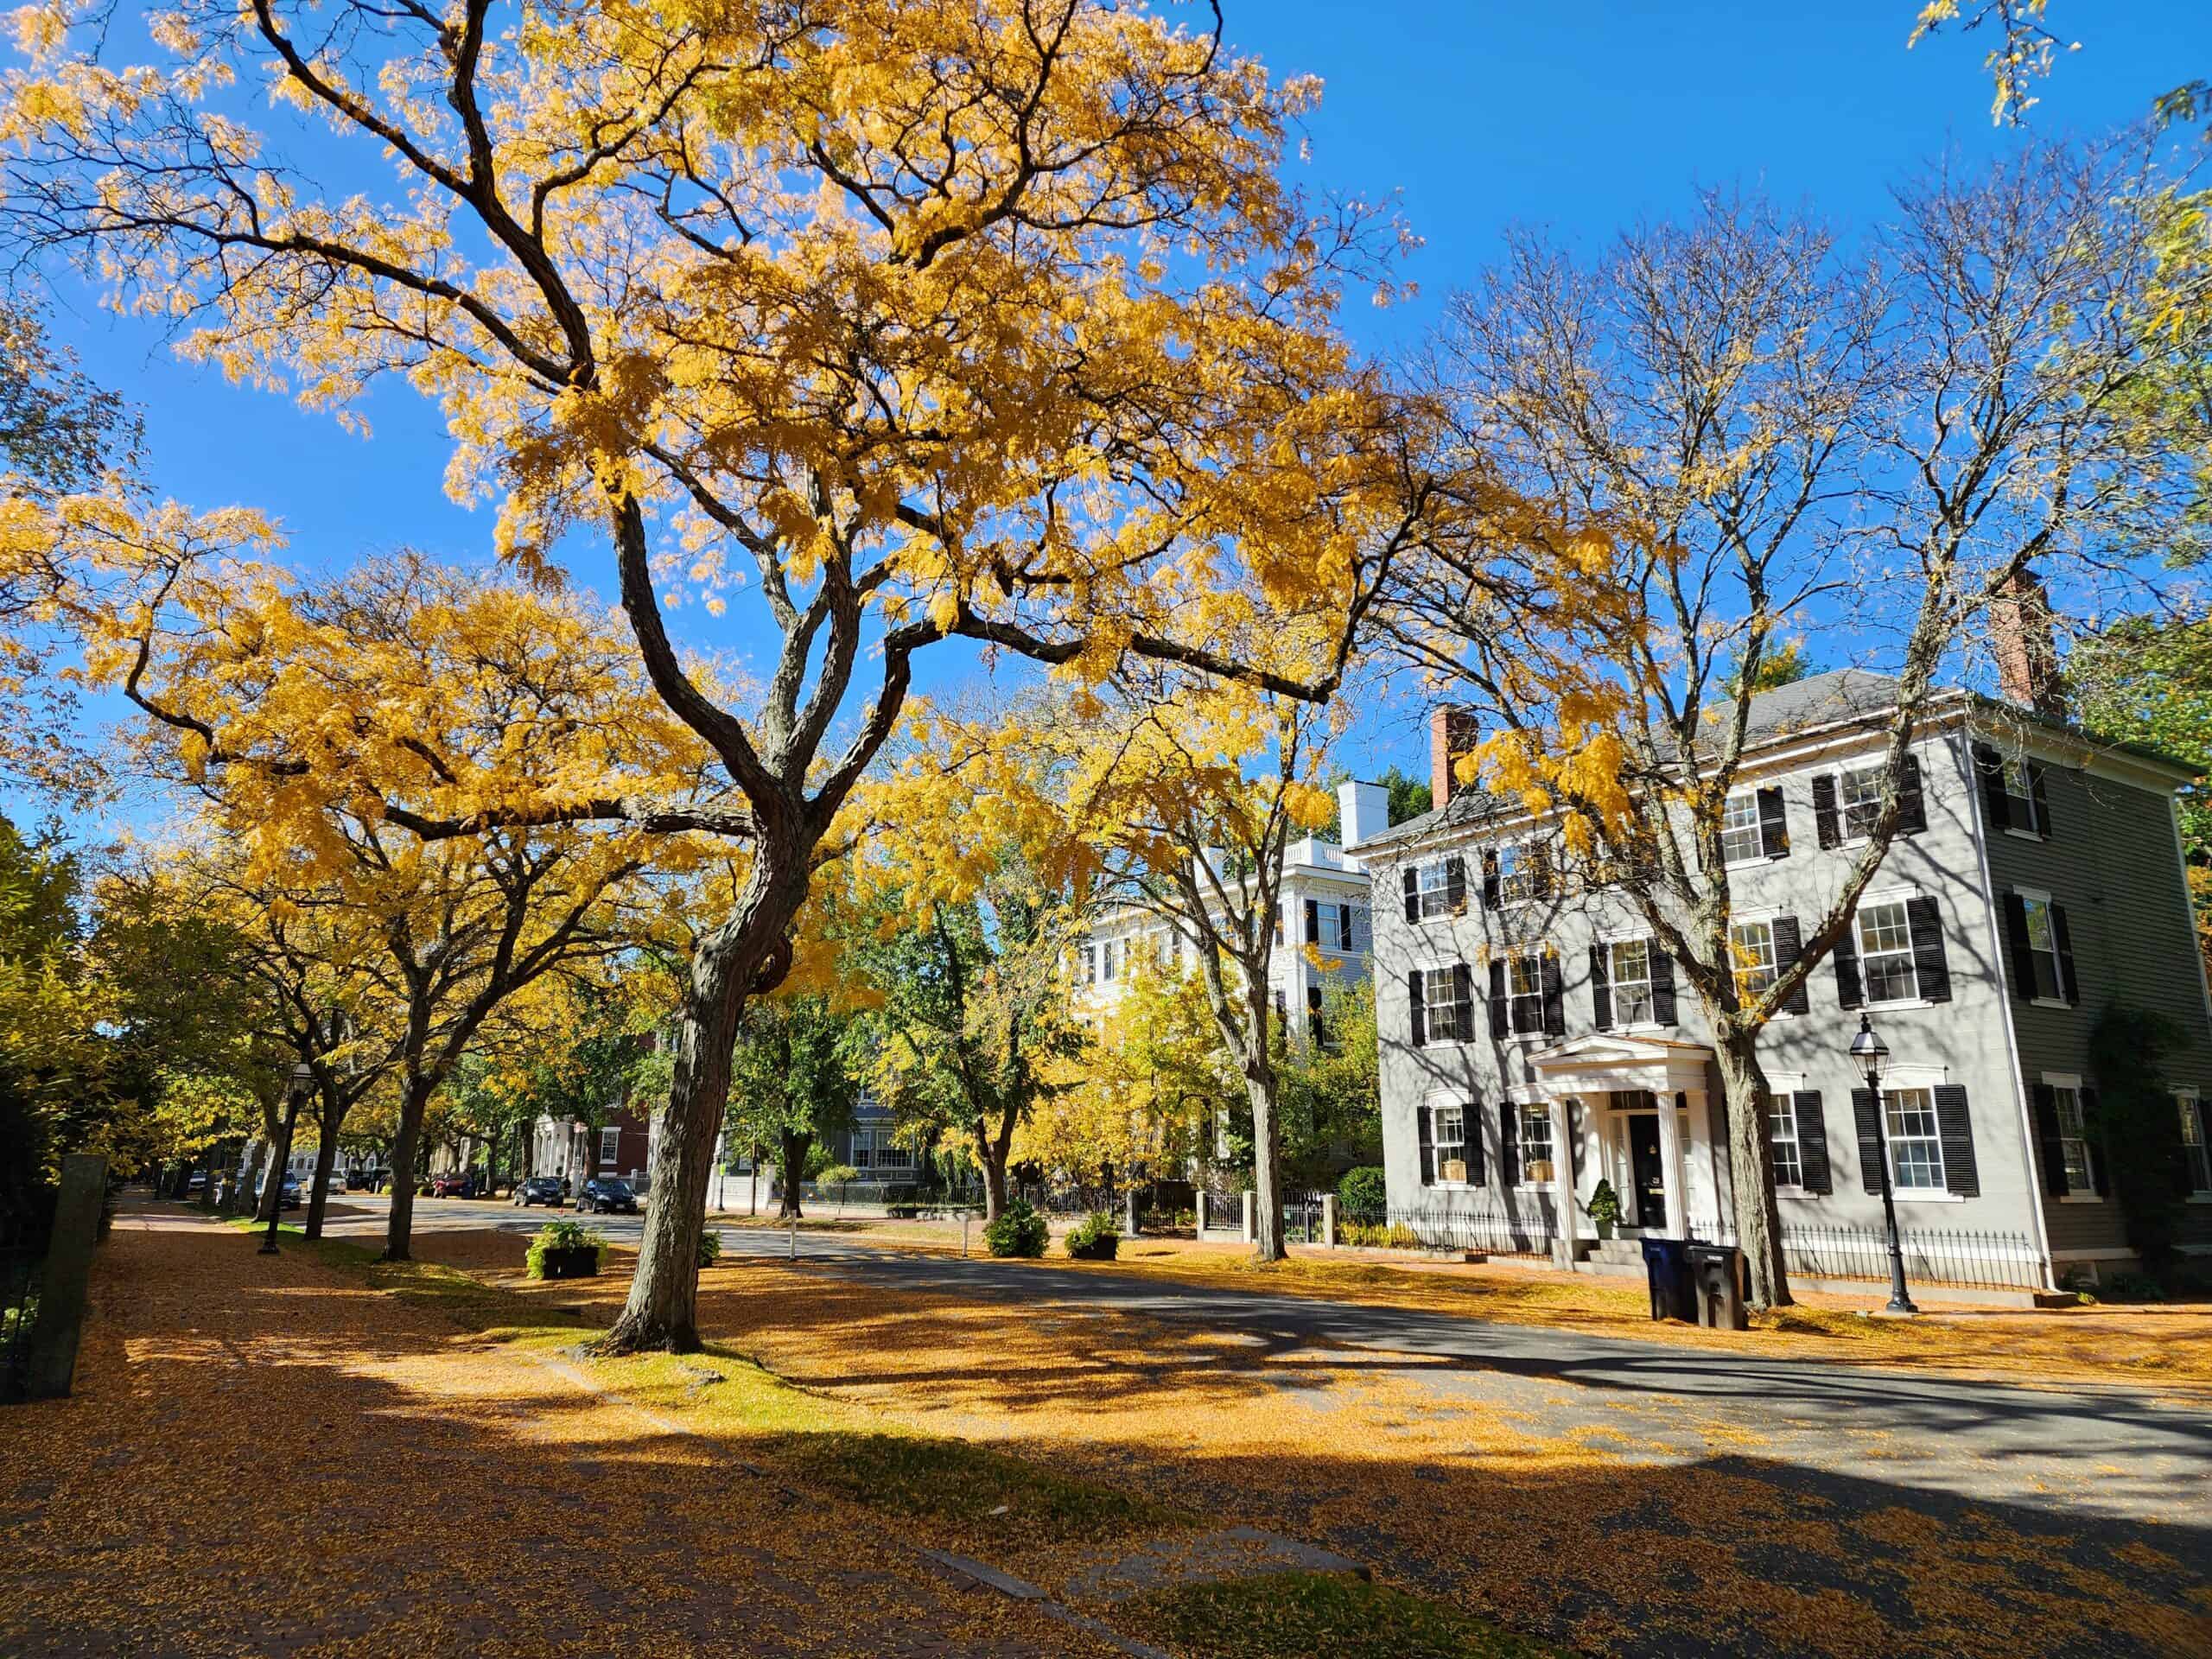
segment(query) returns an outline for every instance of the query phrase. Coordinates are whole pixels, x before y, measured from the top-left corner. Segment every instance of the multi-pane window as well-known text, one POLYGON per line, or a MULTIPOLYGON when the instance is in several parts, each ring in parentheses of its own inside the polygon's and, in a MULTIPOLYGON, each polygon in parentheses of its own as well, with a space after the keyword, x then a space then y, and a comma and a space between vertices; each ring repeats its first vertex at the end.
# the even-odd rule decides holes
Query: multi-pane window
POLYGON ((1864 906, 1857 912, 1856 925, 1866 999, 1872 1003, 1914 1000, 1919 995, 1907 905, 1903 899, 1864 906))
POLYGON ((1736 923, 1731 929, 1731 945, 1738 996, 1746 1001, 1764 995, 1774 981, 1777 969, 1771 923, 1765 919, 1736 923))
POLYGON ((1418 910, 1420 917, 1424 919, 1448 913, 1452 908, 1450 871, 1447 861, 1440 861, 1418 867, 1417 876, 1418 910))
POLYGON ((1505 842, 1497 847, 1495 856, 1500 901, 1510 903, 1534 897, 1535 888, 1535 871, 1529 853, 1519 843, 1505 842))
POLYGON ((1731 863, 1764 858, 1764 839, 1757 793, 1745 792, 1730 797, 1726 805, 1722 827, 1721 844, 1725 860, 1731 863))
POLYGON ((1543 1024, 1541 961, 1534 952, 1509 957, 1506 964, 1506 983, 1510 1003, 1510 1025, 1514 1033, 1541 1032, 1543 1024))
POLYGON ((2036 811, 2031 776, 2027 764, 2018 758, 2009 758, 2000 761, 2000 776, 2003 791, 2007 798, 2008 823, 2024 829, 2040 830, 2036 811))
POLYGON ((1520 1116, 1522 1179, 1528 1183, 1550 1182, 1554 1177, 1551 1116, 1548 1106, 1543 1104, 1522 1104, 1515 1109, 1520 1116))
POLYGON ((599 1161, 602 1166, 613 1166, 620 1160, 620 1128, 610 1127, 601 1130, 599 1161))
POLYGON ((1869 836, 1879 816, 1885 767, 1877 766, 1840 772, 1838 780, 1838 801, 1842 834, 1847 839, 1869 836))
POLYGON ((2068 1192, 2070 1195, 2093 1192, 2094 1181, 2091 1149, 2085 1124, 2079 1088, 2072 1085, 2061 1085, 2052 1088, 2068 1192))
POLYGON ((2179 1114, 2182 1145, 2192 1195, 2212 1194, 2212 1154, 2209 1154, 2200 1101, 2194 1096, 2176 1096, 2179 1114))
POLYGON ((2053 1001, 2063 999, 2064 992, 2052 902, 2045 897, 2022 896, 2029 947, 2033 960, 2034 995, 2037 998, 2053 1001))
POLYGON ((1641 939, 1615 942, 1609 946, 1611 990, 1614 1023, 1627 1027, 1655 1021, 1656 1018, 1651 973, 1650 941, 1641 939))
POLYGON ((1455 970, 1448 966, 1415 970, 1419 979, 1421 1009, 1426 1040, 1433 1042, 1464 1042, 1473 1039, 1471 1001, 1461 1001, 1456 995, 1455 970))
POLYGON ((1467 1179, 1465 1117, 1461 1106, 1436 1106, 1432 1112, 1436 1177, 1441 1182, 1465 1183, 1467 1179))
POLYGON ((1945 1181, 1940 1131, 1931 1090, 1921 1088, 1885 1091, 1885 1122, 1893 1187, 1899 1192, 1944 1191, 1945 1181))
POLYGON ((1767 1095, 1773 1156, 1774 1180, 1777 1186, 1802 1187, 1802 1166, 1793 1096, 1786 1091, 1767 1095))
POLYGON ((1110 982, 1116 980, 1122 960, 1122 942, 1116 939, 1108 939, 1100 944, 1100 977, 1103 982, 1110 982))

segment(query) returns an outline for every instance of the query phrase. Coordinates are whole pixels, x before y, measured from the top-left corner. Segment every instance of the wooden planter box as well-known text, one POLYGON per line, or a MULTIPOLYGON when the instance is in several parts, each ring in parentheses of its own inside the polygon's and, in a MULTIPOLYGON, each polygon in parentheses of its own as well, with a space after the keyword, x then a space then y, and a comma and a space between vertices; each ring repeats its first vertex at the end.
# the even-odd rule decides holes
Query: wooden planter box
POLYGON ((588 1245, 544 1250, 540 1256, 541 1277, 548 1281, 597 1275, 599 1269, 599 1247, 588 1245))

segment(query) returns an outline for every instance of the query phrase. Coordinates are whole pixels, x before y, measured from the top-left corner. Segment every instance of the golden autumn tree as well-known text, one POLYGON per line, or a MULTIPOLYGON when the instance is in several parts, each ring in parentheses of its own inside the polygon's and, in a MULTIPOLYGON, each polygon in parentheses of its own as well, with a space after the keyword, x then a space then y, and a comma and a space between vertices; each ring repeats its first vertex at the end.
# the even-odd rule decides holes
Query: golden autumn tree
POLYGON ((23 15, 0 132, 11 147, 3 217, 18 248, 81 255, 120 306, 185 324, 189 354, 341 412, 389 376, 436 400, 454 439, 448 486, 461 499, 498 499, 503 552, 536 569, 575 530, 611 541, 635 645, 657 691, 725 769, 728 830, 747 846, 747 884, 690 961, 640 1266, 608 1349, 693 1344, 696 1239, 743 1001, 779 979, 816 849, 898 719, 918 652, 953 636, 1101 677, 1129 654, 1234 675, 1249 669, 1215 648, 1211 595, 1230 579, 1295 601, 1366 582, 1387 551, 1402 476, 1375 454, 1384 410, 1333 325, 1341 283, 1369 275, 1391 227, 1356 203, 1307 204, 1281 177, 1286 125, 1316 93, 1228 49, 1217 26, 1103 0, 772 0, 721 7, 553 0, 518 7, 188 2, 158 21, 156 62, 118 62, 114 36, 48 6, 23 15), (692 674, 671 639, 667 601, 680 592, 743 612, 768 638, 761 694, 735 705, 692 674), (355 181, 352 194, 315 182, 325 167, 355 181))
POLYGON ((349 1107, 390 1072, 398 1096, 386 1255, 409 1257, 416 1147, 431 1101, 500 1004, 545 976, 626 946, 638 925, 632 890, 649 858, 680 860, 684 842, 662 818, 569 821, 570 802, 614 798, 642 782, 666 802, 697 787, 707 769, 702 750, 639 679, 627 646, 577 599, 398 555, 312 584, 253 564, 183 563, 167 573, 161 601, 88 652, 92 672, 114 680, 148 715, 141 741, 151 764, 197 799, 196 842, 231 850, 200 870, 200 887, 257 943, 265 978, 289 1009, 284 1037, 316 1073, 328 1160, 349 1107))

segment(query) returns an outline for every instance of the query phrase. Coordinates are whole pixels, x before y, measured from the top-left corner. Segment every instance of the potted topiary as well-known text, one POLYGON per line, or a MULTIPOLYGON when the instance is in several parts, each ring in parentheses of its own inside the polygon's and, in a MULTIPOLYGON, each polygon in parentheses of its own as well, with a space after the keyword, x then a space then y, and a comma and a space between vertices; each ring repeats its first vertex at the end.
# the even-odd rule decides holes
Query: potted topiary
POLYGON ((984 1240, 991 1255, 999 1257, 1042 1257, 1050 1235, 1046 1219, 1024 1200, 1015 1199, 984 1228, 984 1240))
POLYGON ((604 1236, 574 1221, 559 1221, 543 1226, 532 1238, 527 1255, 527 1271, 529 1277, 549 1280, 597 1275, 606 1245, 604 1236))
POLYGON ((1111 1261, 1116 1259, 1121 1237, 1117 1223, 1109 1213, 1100 1211, 1092 1213, 1069 1233, 1065 1241, 1067 1254, 1072 1259, 1091 1261, 1111 1261))
POLYGON ((1597 1229, 1600 1241, 1612 1239, 1622 1213, 1619 1198, 1607 1179, 1601 1179, 1597 1185, 1586 1206, 1586 1210, 1597 1229))

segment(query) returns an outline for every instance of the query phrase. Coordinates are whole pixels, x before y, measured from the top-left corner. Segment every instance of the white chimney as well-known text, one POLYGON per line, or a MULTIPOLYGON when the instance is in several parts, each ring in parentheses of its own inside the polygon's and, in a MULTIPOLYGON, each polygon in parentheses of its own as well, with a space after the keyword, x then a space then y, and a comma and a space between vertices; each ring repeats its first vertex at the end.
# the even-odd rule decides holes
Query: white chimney
POLYGON ((1389 791, 1382 785, 1351 780, 1338 785, 1342 847, 1355 852, 1360 844, 1388 829, 1389 791))

